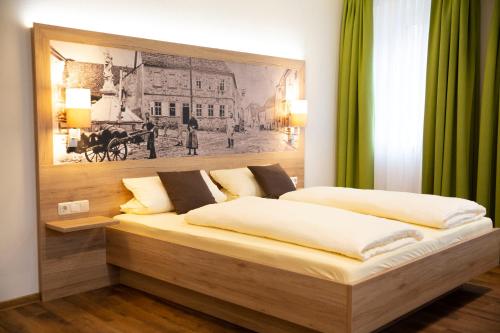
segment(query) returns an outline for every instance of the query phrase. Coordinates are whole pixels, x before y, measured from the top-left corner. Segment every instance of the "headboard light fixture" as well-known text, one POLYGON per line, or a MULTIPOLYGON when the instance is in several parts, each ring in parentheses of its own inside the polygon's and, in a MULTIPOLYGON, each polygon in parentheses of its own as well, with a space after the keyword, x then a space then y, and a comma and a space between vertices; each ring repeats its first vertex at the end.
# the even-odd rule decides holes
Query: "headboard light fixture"
POLYGON ((308 105, 307 100, 293 100, 288 103, 289 111, 289 123, 288 134, 289 132, 288 140, 291 145, 295 145, 297 138, 300 133, 300 128, 306 127, 307 121, 307 115, 308 105))
POLYGON ((65 109, 66 113, 66 126, 69 128, 68 133, 68 151, 73 151, 80 139, 80 128, 91 128, 91 100, 90 89, 78 88, 66 88, 66 95, 65 109))

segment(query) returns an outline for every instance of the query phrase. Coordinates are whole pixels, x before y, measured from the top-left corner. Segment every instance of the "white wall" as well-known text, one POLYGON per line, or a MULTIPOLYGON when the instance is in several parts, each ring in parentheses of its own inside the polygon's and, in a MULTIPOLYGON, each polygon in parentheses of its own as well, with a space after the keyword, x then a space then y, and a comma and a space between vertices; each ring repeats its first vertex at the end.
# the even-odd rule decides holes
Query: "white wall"
POLYGON ((306 92, 309 103, 309 124, 307 128, 306 151, 306 185, 332 184, 334 171, 334 118, 337 86, 336 82, 341 8, 342 0, 162 0, 109 1, 95 0, 0 0, 0 98, 1 103, 0 115, 0 201, 1 205, 0 232, 0 301, 38 292, 36 237, 35 161, 30 26, 35 22, 211 47, 306 60, 306 92))
POLYGON ((0 207, 0 301, 38 292, 36 236, 35 163, 32 78, 31 65, 31 46, 30 32, 17 19, 15 10, 9 1, 0 0, 0 44, 2 48, 0 55, 0 207))

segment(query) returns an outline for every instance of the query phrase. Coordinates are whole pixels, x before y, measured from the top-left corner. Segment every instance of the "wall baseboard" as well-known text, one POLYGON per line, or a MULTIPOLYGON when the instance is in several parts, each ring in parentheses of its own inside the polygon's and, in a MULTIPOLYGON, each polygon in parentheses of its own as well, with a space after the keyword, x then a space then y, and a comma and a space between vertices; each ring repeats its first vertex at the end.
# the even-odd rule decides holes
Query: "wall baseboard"
POLYGON ((0 311, 9 309, 29 304, 37 302, 41 301, 40 300, 40 293, 33 293, 35 294, 30 294, 25 296, 9 300, 0 302, 0 311))

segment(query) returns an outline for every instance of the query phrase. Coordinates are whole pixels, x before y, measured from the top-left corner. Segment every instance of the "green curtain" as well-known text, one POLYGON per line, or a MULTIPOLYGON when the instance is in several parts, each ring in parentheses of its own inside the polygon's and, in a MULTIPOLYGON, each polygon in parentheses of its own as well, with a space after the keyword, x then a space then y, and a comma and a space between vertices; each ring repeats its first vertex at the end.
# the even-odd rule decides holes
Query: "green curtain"
POLYGON ((478 67, 480 2, 476 0, 433 0, 431 8, 426 87, 423 151, 422 180, 422 191, 426 193, 467 198, 474 198, 475 168, 475 131, 478 115, 478 86, 479 76, 478 67))
POLYGON ((337 132, 336 169, 337 186, 365 188, 373 188, 374 178, 372 130, 373 117, 372 94, 372 64, 373 42, 373 5, 372 0, 344 0, 342 19, 340 47, 338 101, 337 132))
POLYGON ((499 98, 500 92, 500 0, 496 0, 490 26, 485 64, 479 130, 479 139, 477 185, 477 196, 476 200, 487 208, 488 214, 495 222, 497 227, 500 227, 500 184, 500 116, 499 118, 500 108, 499 98))

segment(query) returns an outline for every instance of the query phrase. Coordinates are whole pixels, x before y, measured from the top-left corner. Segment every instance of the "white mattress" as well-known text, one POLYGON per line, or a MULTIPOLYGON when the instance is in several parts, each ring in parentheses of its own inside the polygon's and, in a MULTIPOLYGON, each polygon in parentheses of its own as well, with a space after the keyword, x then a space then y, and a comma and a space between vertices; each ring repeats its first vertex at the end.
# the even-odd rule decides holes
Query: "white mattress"
POLYGON ((424 239, 414 244, 372 258, 364 262, 337 254, 273 240, 214 228, 191 225, 184 222, 184 216, 173 213, 162 213, 164 214, 144 215, 123 214, 113 217, 121 223, 113 228, 120 229, 120 225, 126 225, 129 229, 136 230, 151 237, 194 248, 303 274, 345 284, 352 284, 380 272, 396 267, 460 241, 472 238, 492 230, 492 221, 487 218, 451 229, 436 229, 414 225, 411 225, 424 233, 424 239))

